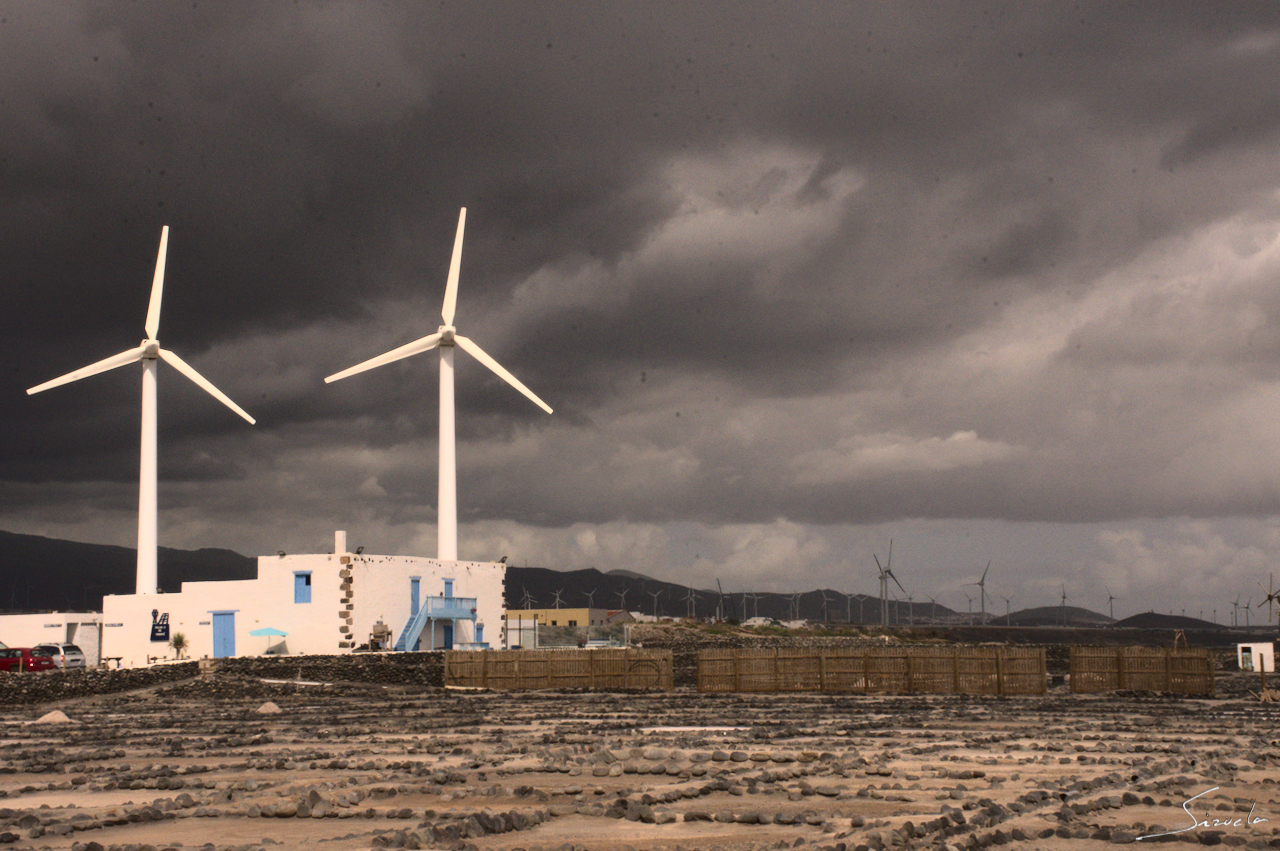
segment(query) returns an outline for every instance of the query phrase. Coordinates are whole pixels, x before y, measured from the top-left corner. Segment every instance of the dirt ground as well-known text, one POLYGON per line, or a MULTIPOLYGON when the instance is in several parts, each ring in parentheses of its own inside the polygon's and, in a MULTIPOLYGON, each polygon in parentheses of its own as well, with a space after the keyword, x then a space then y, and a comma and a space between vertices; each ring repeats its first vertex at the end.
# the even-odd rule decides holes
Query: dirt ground
POLYGON ((636 694, 535 692, 498 693, 270 683, 211 677, 148 691, 7 711, 0 727, 0 848, 368 848, 584 849, 977 848, 991 845, 1052 851, 1172 841, 1260 848, 1280 847, 1280 795, 1276 787, 1280 710, 1222 682, 1231 699, 1206 700, 1135 694, 1009 698, 909 695, 702 695, 690 690, 636 694))

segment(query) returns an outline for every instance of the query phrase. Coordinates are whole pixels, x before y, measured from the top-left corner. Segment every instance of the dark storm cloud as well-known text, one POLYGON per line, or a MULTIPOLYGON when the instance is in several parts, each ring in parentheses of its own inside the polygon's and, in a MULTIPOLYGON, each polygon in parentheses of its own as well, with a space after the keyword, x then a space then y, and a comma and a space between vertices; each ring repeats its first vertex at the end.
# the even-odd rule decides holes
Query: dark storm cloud
MULTIPOLYGON (((1280 106, 1280 26, 1266 4, 785 3, 168 4, 0 2, 0 253, 8 294, 0 387, 10 400, 0 427, 9 517, 103 536, 126 515, 137 466, 138 366, 27 398, 25 388, 138 343, 162 224, 172 226, 161 339, 260 420, 253 428, 161 366, 161 452, 171 533, 208 545, 290 549, 352 511, 405 546, 427 551, 434 504, 437 356, 434 352, 326 387, 323 376, 436 330, 458 208, 469 208, 457 324, 557 410, 550 419, 463 354, 458 362, 460 509, 484 546, 545 546, 548 559, 650 557, 680 548, 661 523, 722 524, 725 559, 744 547, 765 566, 832 562, 815 528, 915 517, 1079 522, 1276 508, 1270 468, 1241 462, 1259 450, 1254 424, 1267 421, 1276 369, 1273 167, 1280 106), (29 483, 57 482, 42 505, 29 483)), ((1165 552, 1122 529, 1109 540, 1115 552, 1165 552)))

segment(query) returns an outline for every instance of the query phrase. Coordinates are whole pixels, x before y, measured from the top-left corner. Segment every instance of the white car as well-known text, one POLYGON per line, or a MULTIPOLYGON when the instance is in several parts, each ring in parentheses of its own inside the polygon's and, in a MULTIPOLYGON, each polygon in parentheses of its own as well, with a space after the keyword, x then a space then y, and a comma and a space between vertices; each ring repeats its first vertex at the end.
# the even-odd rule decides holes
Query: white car
POLYGON ((68 643, 47 643, 36 646, 34 650, 53 659, 55 666, 62 669, 81 668, 86 667, 86 658, 82 651, 77 645, 68 643))

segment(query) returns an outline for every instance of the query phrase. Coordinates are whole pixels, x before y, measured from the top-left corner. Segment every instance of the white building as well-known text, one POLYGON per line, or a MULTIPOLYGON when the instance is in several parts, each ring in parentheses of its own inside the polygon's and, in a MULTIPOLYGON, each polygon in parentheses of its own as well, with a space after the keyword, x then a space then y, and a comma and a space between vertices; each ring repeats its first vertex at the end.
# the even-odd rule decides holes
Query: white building
POLYGON ((346 532, 338 531, 333 554, 259 556, 256 580, 185 582, 178 594, 113 595, 103 598, 102 656, 126 667, 142 666, 158 658, 174 658, 171 637, 179 632, 186 638, 185 658, 215 658, 273 653, 306 654, 341 654, 368 647, 385 626, 394 649, 431 650, 463 645, 475 648, 501 642, 505 565, 497 563, 450 561, 408 556, 387 556, 347 552, 346 532), (485 624, 498 635, 485 635, 485 624))
POLYGON ((100 660, 100 644, 102 616, 98 613, 51 612, 39 614, 17 614, 0 616, 0 643, 10 647, 31 647, 39 644, 54 643, 70 643, 78 645, 85 655, 87 666, 97 666, 100 660))
POLYGON ((1275 645, 1271 642, 1265 643, 1247 643, 1237 644, 1239 669, 1243 671, 1259 671, 1272 674, 1275 670, 1275 645))

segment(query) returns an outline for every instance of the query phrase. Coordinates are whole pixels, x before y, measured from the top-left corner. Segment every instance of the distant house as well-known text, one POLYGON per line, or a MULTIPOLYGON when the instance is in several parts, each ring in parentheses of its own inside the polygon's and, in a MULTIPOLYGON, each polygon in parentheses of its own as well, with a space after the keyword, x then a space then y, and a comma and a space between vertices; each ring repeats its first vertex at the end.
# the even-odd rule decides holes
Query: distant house
POLYGON ((553 608, 549 609, 509 609, 504 613, 506 647, 536 647, 535 633, 541 628, 582 628, 585 641, 591 628, 598 628, 634 622, 633 616, 624 610, 597 608, 553 608))
POLYGON ((486 624, 501 643, 504 564, 483 562, 445 561, 423 557, 375 555, 347 551, 346 532, 338 531, 333 553, 259 556, 257 578, 245 580, 184 582, 178 594, 110 595, 103 600, 102 655, 130 668, 175 655, 169 644, 174 634, 182 633, 186 640, 185 658, 278 654, 343 654, 362 649, 439 650, 462 644, 473 647, 486 646, 486 624))

